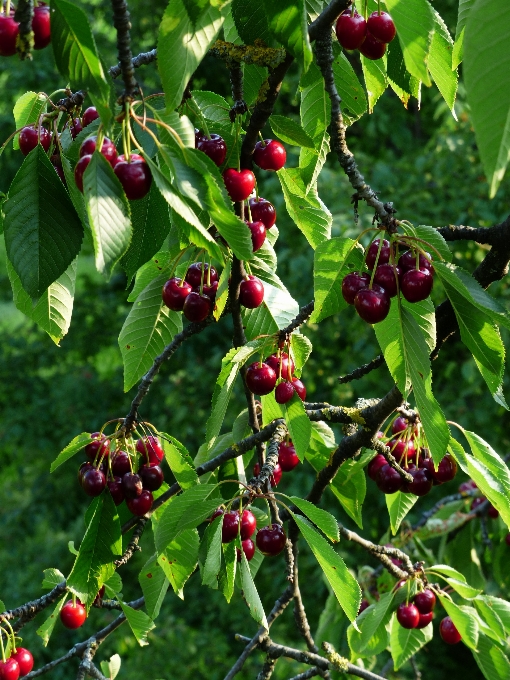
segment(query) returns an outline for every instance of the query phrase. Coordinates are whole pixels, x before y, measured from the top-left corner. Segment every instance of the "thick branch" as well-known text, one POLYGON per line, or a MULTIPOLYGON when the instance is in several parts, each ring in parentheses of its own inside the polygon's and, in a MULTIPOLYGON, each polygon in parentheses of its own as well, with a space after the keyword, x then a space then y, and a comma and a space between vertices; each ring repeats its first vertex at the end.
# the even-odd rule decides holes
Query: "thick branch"
POLYGON ((510 216, 501 223, 489 228, 480 227, 474 228, 469 226, 455 225, 449 225, 436 230, 440 233, 446 241, 467 240, 476 242, 480 244, 499 245, 503 245, 507 242, 510 235, 510 216))
POLYGON ((279 339, 283 341, 296 329, 307 321, 314 309, 314 299, 311 302, 304 306, 294 320, 285 328, 279 331, 279 339))
POLYGON ((5 619, 11 620, 19 617, 25 623, 33 619, 38 613, 58 600, 63 595, 66 590, 66 582, 63 581, 52 589, 49 593, 20 607, 2 613, 1 617, 5 619))
POLYGON ((341 13, 351 5, 351 0, 332 0, 332 1, 309 27, 308 31, 310 42, 315 40, 324 33, 331 29, 333 24, 341 13))
POLYGON ((114 25, 117 31, 117 45, 119 62, 125 89, 122 97, 126 99, 131 99, 138 93, 139 89, 135 76, 135 71, 132 60, 130 31, 131 25, 130 20, 130 16, 126 0, 112 0, 112 6, 114 17, 114 25))
POLYGON ((32 58, 31 52, 34 47, 34 35, 32 29, 32 24, 34 13, 34 0, 18 0, 14 18, 19 24, 19 37, 16 48, 19 55, 22 60, 28 59, 32 58))

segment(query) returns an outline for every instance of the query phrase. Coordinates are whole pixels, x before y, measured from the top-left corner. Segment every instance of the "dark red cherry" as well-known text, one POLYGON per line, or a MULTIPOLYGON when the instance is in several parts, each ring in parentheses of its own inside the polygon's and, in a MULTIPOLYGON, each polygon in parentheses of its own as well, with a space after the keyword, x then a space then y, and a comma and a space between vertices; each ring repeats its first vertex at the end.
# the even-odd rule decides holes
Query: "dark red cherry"
POLYGON ((216 509, 213 514, 209 520, 210 523, 212 523, 216 517, 223 515, 225 511, 225 509, 224 507, 220 507, 216 509))
POLYGON ((230 542, 236 538, 239 532, 239 512, 237 511, 225 512, 224 515, 222 529, 222 542, 226 543, 230 542))
POLYGON ((195 128, 195 148, 198 148, 198 145, 200 141, 207 138, 205 134, 201 131, 199 129, 195 128))
POLYGON ((418 629, 422 629, 426 627, 432 621, 434 616, 433 612, 429 612, 424 614, 420 613, 418 625, 415 627, 418 629))
POLYGON ((345 276, 342 282, 342 296, 347 303, 353 305, 355 297, 359 290, 368 286, 370 282, 370 275, 367 273, 362 273, 355 271, 345 276))
POLYGON ((15 659, 18 663, 20 671, 20 677, 23 677, 28 674, 32 670, 34 665, 34 661, 33 657, 31 653, 27 648, 17 647, 11 657, 15 659))
POLYGON ((50 7, 44 4, 35 7, 32 24, 32 28, 34 35, 34 49, 39 50, 45 48, 51 41, 50 16, 50 7))
POLYGON ((370 462, 367 467, 367 473, 370 478, 375 481, 380 468, 387 464, 386 458, 381 454, 377 454, 370 462))
POLYGON ((451 645, 456 644, 462 640, 461 636, 454 624, 451 618, 447 615, 440 623, 439 629, 440 635, 444 642, 451 645))
POLYGON ((128 508, 132 514, 139 517, 143 516, 151 510, 153 503, 153 496, 150 490, 143 490, 141 494, 138 497, 127 499, 126 502, 128 508))
POLYGON ((139 474, 142 480, 143 488, 152 491, 158 490, 162 485, 164 481, 164 475, 160 466, 156 465, 143 465, 139 470, 139 474))
POLYGON ((241 520, 241 541, 251 538, 256 528, 256 518, 250 510, 244 509, 241 520))
POLYGON ((419 622, 420 614, 416 606, 412 603, 406 604, 403 602, 397 607, 397 611, 396 613, 398 621, 402 627, 408 629, 412 629, 416 628, 419 622))
POLYGON ((167 307, 174 311, 182 311, 186 297, 192 292, 192 286, 188 283, 179 278, 175 277, 166 282, 162 291, 162 297, 163 301, 167 307))
POLYGON ((282 381, 275 389, 275 398, 276 402, 280 404, 284 404, 288 402, 292 397, 295 391, 293 384, 289 381, 282 381))
MULTIPOLYGON (((279 463, 278 462, 274 469, 273 473, 270 478, 270 483, 272 487, 276 487, 281 480, 283 472, 279 463)), ((254 477, 258 477, 261 469, 259 463, 256 463, 253 468, 253 473, 254 477)))
POLYGON ((408 421, 405 417, 400 416, 395 419, 393 423, 392 422, 391 430, 393 434, 397 434, 406 430, 408 426, 408 421))
POLYGON ((398 461, 403 460, 410 459, 415 456, 416 450, 415 445, 413 439, 406 441, 403 439, 391 439, 387 444, 391 452, 398 461))
POLYGON ((217 166, 221 166, 225 161, 227 153, 227 147, 225 142, 221 136, 217 134, 211 134, 209 139, 204 136, 197 142, 197 148, 206 154, 217 166))
POLYGON ((402 277, 400 287, 402 293, 406 300, 412 303, 418 302, 424 300, 429 296, 433 286, 433 276, 429 270, 423 270, 410 269, 402 277))
POLYGON ((294 389, 303 402, 306 398, 306 388, 303 382, 299 379, 294 377, 293 379, 292 377, 292 384, 294 388, 294 389))
POLYGON ((96 606, 101 606, 102 604, 102 600, 104 597, 106 590, 105 586, 103 585, 99 590, 94 600, 93 605, 96 606))
MULTIPOLYGON (((118 154, 114 143, 108 138, 104 137, 101 149, 101 153, 112 166, 113 168, 117 160, 118 154)), ((87 155, 91 155, 96 151, 97 136, 92 136, 83 141, 79 151, 80 159, 87 155)))
POLYGON ((81 464, 79 469, 78 472, 78 480, 81 486, 83 476, 88 470, 93 468, 93 466, 91 462, 87 461, 81 464))
POLYGON ((436 597, 434 593, 431 589, 427 588, 422 591, 418 592, 415 596, 413 600, 414 603, 421 615, 430 613, 434 609, 436 602, 436 597))
POLYGON ((246 385, 251 392, 260 396, 268 394, 273 391, 275 387, 277 376, 275 372, 268 364, 264 363, 254 362, 247 368, 245 379, 246 385))
POLYGON ((95 120, 99 118, 99 115, 96 108, 92 106, 86 109, 83 113, 82 117, 82 121, 83 127, 87 126, 95 120))
POLYGON ((194 262, 188 269, 184 280, 191 285, 194 290, 200 287, 203 278, 204 283, 210 282, 211 284, 218 281, 218 274, 216 269, 208 264, 203 262, 194 262))
POLYGON ((73 601, 69 600, 63 607, 60 612, 60 618, 64 626, 69 629, 76 629, 82 626, 87 617, 85 609, 78 599, 73 606, 73 601))
POLYGON ((265 225, 266 229, 270 229, 275 224, 277 215, 274 207, 270 202, 263 198, 259 197, 251 197, 249 201, 251 216, 253 222, 260 221, 265 225))
MULTIPOLYGON (((398 266, 403 276, 407 270, 416 269, 416 254, 413 250, 408 250, 401 255, 398 262, 398 266)), ((422 271, 426 269, 434 273, 433 267, 430 261, 430 254, 426 253, 427 257, 420 253, 419 256, 419 264, 418 268, 422 271)))
POLYGON ((390 15, 383 11, 379 12, 375 10, 369 17, 367 21, 367 29, 370 34, 379 41, 386 44, 391 42, 394 38, 396 34, 396 27, 390 15))
POLYGON ((440 484, 437 480, 433 461, 431 457, 422 457, 421 454, 418 463, 418 467, 426 469, 429 473, 432 478, 434 487, 440 484))
POLYGON ((186 298, 183 307, 183 314, 190 322, 200 322, 206 319, 212 311, 212 301, 208 296, 195 292, 191 292, 186 298))
POLYGON ((156 436, 148 436, 141 439, 137 440, 136 449, 142 456, 144 462, 147 463, 147 456, 148 456, 150 465, 158 465, 163 460, 165 453, 160 441, 156 436))
POLYGON ((434 477, 439 484, 441 484, 453 480, 456 474, 457 470, 457 464, 453 457, 449 454, 446 454, 440 462, 437 471, 434 472, 434 477))
POLYGON ((253 158, 254 163, 263 170, 278 171, 284 167, 286 160, 286 151, 284 146, 278 140, 265 139, 267 140, 256 142, 253 158))
POLYGON ((488 516, 492 519, 496 519, 499 517, 499 513, 497 509, 491 504, 489 506, 488 512, 488 516))
POLYGON ((470 506, 470 510, 473 511, 475 510, 486 501, 486 498, 483 496, 479 497, 474 498, 470 506))
POLYGON ((507 533, 505 537, 505 541, 508 546, 510 546, 510 533, 507 533))
POLYGON ((251 309, 257 308, 262 304, 264 297, 264 287, 262 281, 254 276, 250 275, 240 283, 239 300, 240 304, 246 308, 251 309))
POLYGON ((360 46, 359 51, 367 58, 371 60, 377 60, 381 58, 385 55, 386 49, 386 44, 380 42, 374 38, 372 34, 367 31, 366 37, 362 45, 360 46))
POLYGON ((277 354, 274 354, 265 359, 265 363, 272 367, 278 377, 279 376, 280 366, 280 360, 282 365, 281 372, 281 377, 285 379, 291 379, 293 373, 295 369, 295 365, 291 357, 290 360, 288 354, 284 352, 280 352, 280 359, 277 354))
POLYGON ((75 118, 71 120, 69 127, 69 128, 72 139, 74 140, 77 136, 83 129, 82 123, 80 119, 81 118, 75 118))
POLYGON ((410 467, 406 470, 413 478, 413 482, 405 482, 402 490, 420 497, 428 494, 432 487, 433 483, 433 478, 427 469, 423 468, 410 467))
POLYGON ((360 604, 359 610, 358 612, 358 616, 370 606, 370 604, 367 599, 363 599, 360 604))
POLYGON ((385 290, 378 285, 374 285, 371 289, 367 287, 358 291, 354 301, 354 305, 359 316, 368 323, 373 324, 383 321, 389 313, 391 301, 385 290))
MULTIPOLYGON (((217 293, 219 283, 215 280, 210 286, 204 283, 202 290, 203 295, 205 295, 210 298, 210 300, 214 303, 217 293)), ((195 292, 200 292, 200 287, 194 291, 195 292)))
POLYGON ((277 524, 273 524, 262 528, 258 531, 256 539, 256 544, 261 553, 267 556, 276 556, 284 549, 286 541, 286 536, 284 528, 277 524))
POLYGON ((19 23, 15 21, 11 15, 9 17, 1 15, 0 18, 0 56, 12 56, 16 54, 16 42, 19 31, 19 23))
POLYGON ((252 192, 255 186, 255 176, 251 170, 245 169, 238 171, 233 168, 229 168, 224 171, 223 176, 224 182, 228 193, 232 201, 236 202, 242 201, 248 198, 252 192))
POLYGON ((385 289, 388 295, 392 297, 396 296, 398 291, 397 284, 400 274, 399 268, 388 263, 378 265, 375 271, 374 280, 375 283, 385 289))
POLYGON ((111 466, 113 475, 122 478, 125 473, 131 472, 131 467, 129 455, 125 452, 120 450, 112 455, 112 466, 111 466))
POLYGON ((338 41, 343 48, 350 50, 358 49, 366 38, 367 26, 365 19, 355 10, 347 9, 338 18, 335 29, 338 41))
POLYGON ((90 162, 92 158, 92 155, 85 155, 79 159, 75 167, 74 173, 75 181, 77 187, 83 194, 83 177, 84 173, 90 162))
POLYGON ((458 488, 458 492, 462 494, 464 493, 468 493, 472 491, 477 488, 477 487, 476 483, 472 480, 468 480, 468 481, 461 483, 458 488))
POLYGON ((124 155, 120 155, 114 165, 114 171, 120 181, 126 195, 129 200, 138 200, 146 196, 150 189, 152 181, 152 174, 149 166, 143 157, 136 154, 132 154, 128 162, 124 155))
POLYGON ((51 143, 52 135, 47 129, 42 126, 38 128, 34 126, 26 126, 19 132, 19 141, 20 149, 25 156, 29 154, 37 145, 39 141, 41 145, 46 152, 49 150, 51 143))
POLYGON ((118 506, 123 502, 125 497, 122 484, 122 480, 120 476, 114 476, 113 480, 108 480, 107 483, 108 488, 114 502, 118 506))
POLYGON ((105 439, 104 435, 98 432, 91 433, 91 438, 95 440, 85 446, 85 453, 89 459, 89 460, 94 461, 98 456, 98 460, 102 456, 109 456, 109 449, 110 445, 109 440, 105 439))
MULTIPOLYGON (((241 546, 242 544, 242 549, 246 557, 247 561, 251 561, 255 553, 255 544, 251 539, 247 539, 242 541, 241 546)), ((240 562, 241 560, 241 551, 237 547, 237 561, 240 562)))
POLYGON ((404 481, 400 474, 388 464, 381 466, 377 474, 376 482, 379 489, 386 494, 392 494, 398 491, 402 488, 404 481))
POLYGON ((128 472, 122 476, 122 488, 126 499, 131 499, 139 497, 142 493, 143 489, 142 478, 137 474, 130 472, 128 472))
POLYGON ((253 248, 253 253, 259 250, 263 244, 266 238, 266 227, 262 221, 255 221, 257 222, 246 223, 250 230, 253 248))
POLYGON ((278 462, 280 466, 282 471, 289 472, 293 470, 300 462, 295 450, 295 448, 292 442, 287 443, 283 442, 279 445, 278 454, 278 462))
POLYGON ((81 485, 86 494, 92 497, 96 497, 100 495, 106 486, 106 478, 103 472, 95 468, 91 468, 83 473, 81 485))
MULTIPOLYGON (((376 261, 379 248, 380 239, 376 239, 369 246, 366 257, 366 265, 369 270, 373 270, 376 265, 376 261)), ((389 263, 390 253, 390 245, 388 240, 383 239, 383 244, 377 262, 377 266, 389 263)))
POLYGON ((17 660, 10 656, 5 662, 0 660, 0 677, 4 680, 17 680, 20 676, 20 669, 17 660))

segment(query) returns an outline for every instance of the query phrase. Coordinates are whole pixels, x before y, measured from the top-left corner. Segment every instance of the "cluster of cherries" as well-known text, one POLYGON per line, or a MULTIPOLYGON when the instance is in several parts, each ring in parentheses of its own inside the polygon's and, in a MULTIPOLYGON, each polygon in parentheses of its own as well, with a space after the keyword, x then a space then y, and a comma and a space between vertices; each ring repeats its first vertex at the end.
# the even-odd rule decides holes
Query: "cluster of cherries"
POLYGON ((411 248, 400 256, 396 265, 392 245, 385 239, 375 239, 366 251, 365 263, 369 272, 355 271, 345 276, 342 282, 342 295, 347 303, 354 306, 359 316, 368 323, 373 324, 383 321, 389 313, 392 298, 401 293, 408 302, 414 303, 425 300, 429 296, 433 286, 433 271, 430 255, 411 248))
MULTIPOLYGON (((300 462, 291 439, 280 443, 278 451, 278 461, 270 478, 270 483, 272 487, 276 487, 281 480, 283 472, 291 472, 300 462)), ((261 470, 261 465, 257 461, 253 468, 253 473, 254 477, 258 477, 261 470)))
MULTIPOLYGON (((417 593, 411 602, 402 603, 398 606, 396 614, 398 621, 403 628, 408 629, 421 629, 427 626, 433 620, 433 611, 436 601, 436 597, 434 593, 431 589, 427 588, 422 591, 417 593)), ((461 636, 450 617, 447 616, 441 620, 439 627, 440 635, 444 642, 451 645, 456 644, 462 640, 461 636)))
MULTIPOLYGON (((16 54, 16 45, 19 33, 19 23, 14 19, 15 9, 11 5, 10 10, 4 12, 4 3, 0 4, 0 56, 8 57, 16 54)), ((34 8, 33 18, 31 27, 34 35, 34 50, 40 50, 48 46, 51 41, 50 14, 50 8, 45 2, 39 2, 34 8)))
POLYGON ((392 41, 396 34, 396 28, 391 16, 387 13, 379 10, 372 13, 367 20, 357 12, 353 3, 352 7, 344 11, 337 20, 336 27, 336 34, 339 42, 343 48, 350 50, 358 49, 366 58, 373 60, 379 59, 386 53, 386 45, 392 41))
POLYGON ((130 455, 127 451, 119 450, 110 451, 110 440, 97 431, 90 436, 95 440, 85 447, 85 453, 89 459, 80 466, 78 474, 79 483, 87 495, 94 497, 99 496, 107 486, 116 505, 120 505, 125 499, 128 508, 135 516, 143 516, 152 509, 153 499, 152 492, 158 490, 163 484, 164 474, 160 465, 165 455, 159 439, 154 436, 147 436, 137 440, 135 447, 138 455, 130 455), (137 473, 133 472, 137 457, 139 461, 137 473))
MULTIPOLYGON (((242 548, 248 562, 254 557, 256 546, 264 556, 275 556, 283 550, 286 542, 286 535, 282 526, 278 524, 270 524, 258 530, 255 543, 251 539, 256 529, 256 518, 250 510, 244 509, 241 515, 238 511, 225 512, 225 507, 219 507, 211 517, 211 522, 217 517, 223 515, 222 538, 222 543, 228 543, 240 536, 242 548)), ((237 552, 237 560, 241 561, 242 555, 238 547, 237 552)))
POLYGON ((269 394, 274 390, 276 403, 283 404, 288 402, 296 392, 303 402, 306 397, 306 388, 302 381, 293 375, 295 369, 295 365, 291 357, 286 353, 280 350, 275 354, 273 354, 262 361, 257 361, 251 364, 247 369, 245 376, 245 383, 249 390, 254 394, 261 396, 269 394), (275 384, 279 381, 278 385, 275 384))
MULTIPOLYGON (((386 494, 392 494, 401 491, 419 496, 427 495, 433 487, 450 481, 455 477, 457 470, 457 463, 449 453, 445 455, 436 469, 427 449, 419 446, 420 432, 420 423, 410 423, 405 417, 399 416, 393 422, 391 428, 393 438, 386 442, 387 447, 404 470, 412 476, 413 482, 405 481, 396 469, 390 466, 383 454, 377 454, 368 465, 367 470, 368 476, 375 481, 379 489, 386 494)), ((383 433, 379 433, 379 438, 384 437, 383 433)))
MULTIPOLYGON (((473 491, 478 488, 476 483, 471 479, 465 482, 464 482, 459 485, 458 490, 461 495, 468 494, 472 495, 473 491)), ((481 505, 487 500, 485 496, 481 495, 483 496, 478 496, 473 499, 470 506, 470 510, 473 511, 481 505)), ((499 513, 497 509, 490 503, 487 512, 488 516, 492 519, 496 519, 499 517, 499 513)))
POLYGON ((33 657, 31 653, 27 648, 18 647, 13 649, 9 657, 4 659, 0 659, 0 678, 3 680, 18 680, 18 678, 28 675, 31 671, 34 665, 33 657))

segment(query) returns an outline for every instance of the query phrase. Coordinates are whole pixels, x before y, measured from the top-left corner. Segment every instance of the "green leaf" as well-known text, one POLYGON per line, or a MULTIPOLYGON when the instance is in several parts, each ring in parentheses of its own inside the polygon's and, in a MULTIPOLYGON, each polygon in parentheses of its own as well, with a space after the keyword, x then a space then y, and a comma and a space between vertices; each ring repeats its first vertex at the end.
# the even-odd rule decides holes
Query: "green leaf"
POLYGON ((455 42, 452 57, 452 69, 456 69, 463 59, 465 26, 471 8, 474 4, 475 0, 459 0, 459 4, 457 24, 455 34, 455 42))
POLYGON ((485 595, 479 595, 474 598, 473 602, 481 618, 488 626, 497 641, 504 642, 506 635, 505 627, 497 612, 491 604, 490 600, 485 595))
MULTIPOLYGON (((47 100, 45 96, 39 93, 29 91, 22 95, 16 102, 13 111, 15 122, 15 129, 19 129, 29 124, 37 123, 42 112, 46 111, 46 106, 47 100)), ((19 133, 14 137, 13 144, 13 148, 18 151, 19 147, 19 133)))
POLYGON ((158 68, 163 86, 167 111, 172 111, 180 104, 184 90, 189 80, 217 37, 223 23, 223 18, 218 9, 210 6, 195 23, 191 21, 182 0, 170 0, 159 27, 158 42, 158 68))
POLYGON ((338 45, 335 43, 333 49, 334 56, 333 67, 333 71, 335 79, 335 84, 342 101, 342 113, 345 125, 350 125, 363 116, 367 109, 367 99, 365 93, 357 76, 349 61, 338 45))
POLYGON ((232 16, 239 35, 243 42, 247 44, 253 44, 256 39, 262 40, 266 43, 269 43, 271 36, 269 29, 267 15, 263 2, 258 3, 254 3, 249 0, 233 0, 232 5, 232 16))
POLYGON ((401 45, 407 70, 415 77, 430 86, 430 80, 427 68, 427 62, 430 43, 434 28, 434 20, 432 8, 426 0, 408 0, 404 3, 399 0, 386 0, 386 6, 394 21, 397 31, 397 37, 401 45))
MULTIPOLYGON (((170 274, 175 267, 176 263, 176 258, 171 255, 168 251, 160 251, 150 260, 137 271, 134 285, 127 299, 130 302, 134 302, 149 283, 159 276, 167 273, 170 278, 170 274)), ((186 261, 186 257, 182 258, 186 261)))
POLYGON ((226 126, 231 127, 231 122, 229 116, 230 107, 226 99, 217 93, 204 90, 193 90, 191 94, 194 102, 199 108, 202 114, 206 119, 209 122, 226 126))
POLYGON ((169 585, 169 581, 166 576, 164 571, 158 563, 156 554, 147 561, 137 577, 145 599, 145 604, 148 614, 151 619, 155 619, 159 615, 160 609, 167 592, 169 585))
POLYGON ((308 338, 300 333, 295 331, 291 336, 291 354, 295 364, 296 370, 300 371, 308 360, 309 357, 312 351, 312 343, 308 338))
POLYGON ((284 414, 282 406, 275 401, 274 391, 269 394, 261 397, 262 408, 262 412, 263 422, 262 420, 263 427, 270 423, 274 420, 278 418, 284 418, 284 414))
POLYGON ((286 403, 283 407, 285 418, 298 458, 303 461, 310 442, 311 434, 311 423, 306 413, 302 402, 298 395, 294 393, 290 401, 286 403))
POLYGON ((333 542, 338 542, 340 539, 338 524, 334 516, 328 512, 323 510, 306 500, 295 496, 290 496, 289 499, 296 507, 300 509, 305 516, 314 524, 333 542))
POLYGON ((132 219, 133 236, 128 249, 122 258, 121 265, 126 273, 129 284, 140 267, 149 261, 162 247, 170 228, 170 219, 168 205, 153 182, 149 193, 142 199, 130 202, 130 207, 132 219))
POLYGON ((213 520, 208 530, 212 534, 209 542, 207 556, 202 572, 202 584, 212 587, 217 588, 217 578, 221 568, 222 560, 222 538, 223 520, 224 516, 223 514, 213 520))
POLYGON ((194 528, 187 528, 182 531, 168 544, 163 553, 159 555, 158 561, 176 594, 184 600, 183 587, 196 568, 198 559, 199 543, 199 538, 198 531, 194 528))
POLYGON ((227 544, 223 544, 222 548, 225 567, 220 574, 219 586, 229 604, 234 592, 237 563, 237 551, 236 542, 233 541, 227 544))
POLYGON ((109 493, 104 493, 99 497, 93 500, 89 510, 91 518, 84 537, 80 546, 79 552, 67 581, 68 588, 78 597, 84 605, 89 610, 99 590, 115 571, 114 562, 117 556, 122 555, 122 539, 118 511, 109 493))
POLYGON ((425 628, 408 630, 402 627, 394 616, 391 621, 390 636, 390 648, 395 670, 397 670, 410 658, 432 639, 433 635, 433 629, 432 624, 428 624, 425 628))
POLYGON ((242 552, 241 564, 240 566, 242 595, 250 611, 251 616, 255 619, 255 621, 269 631, 269 628, 262 604, 258 593, 254 583, 249 565, 243 550, 242 552))
POLYGON ((368 607, 363 617, 359 616, 357 621, 360 633, 355 633, 357 637, 356 648, 357 653, 363 652, 370 642, 380 625, 384 625, 384 621, 395 594, 393 589, 382 595, 377 603, 368 607))
MULTIPOLYGON (((367 658, 375 656, 387 649, 389 645, 389 634, 387 629, 391 616, 391 611, 387 610, 382 620, 371 636, 366 644, 361 645, 361 633, 351 624, 347 629, 347 637, 348 643, 354 657, 367 658)), ((371 615, 374 605, 370 606, 356 618, 356 625, 362 626, 365 618, 371 615)))
POLYGON ((385 497, 390 519, 391 529, 393 534, 396 534, 402 521, 417 501, 418 497, 412 494, 401 492, 399 491, 393 494, 386 494, 385 497))
MULTIPOLYGON (((331 104, 324 87, 324 83, 320 69, 313 63, 307 73, 302 76, 300 83, 301 98, 300 113, 302 127, 309 136, 314 140, 315 150, 302 149, 300 153, 299 172, 303 181, 299 182, 297 176, 294 181, 303 188, 305 196, 315 184, 326 159, 329 148, 329 135, 327 131, 330 121, 331 104)), ((299 174, 295 172, 291 175, 299 174)))
POLYGON ((58 467, 75 455, 78 451, 82 450, 85 446, 93 441, 90 433, 84 432, 75 437, 59 454, 55 460, 52 463, 50 467, 50 473, 54 472, 58 467))
POLYGON ((500 647, 494 644, 486 637, 483 634, 478 641, 478 651, 473 653, 474 658, 480 670, 487 680, 506 680, 510 675, 510 663, 507 656, 503 652, 500 647))
POLYGON ((258 308, 251 310, 243 309, 242 312, 246 336, 248 339, 252 340, 262 335, 270 335, 289 325, 299 312, 299 305, 291 296, 287 290, 284 291, 264 281, 264 299, 262 303, 258 308))
POLYGON ((147 637, 148 633, 155 628, 155 625, 151 618, 145 613, 139 610, 136 610, 129 606, 124 602, 120 601, 121 608, 134 635, 140 646, 145 646, 149 644, 147 637))
POLYGON ((168 309, 162 301, 161 292, 163 286, 167 279, 167 275, 162 275, 154 280, 140 293, 123 325, 118 340, 124 363, 124 387, 127 392, 150 368, 154 360, 172 340, 174 336, 182 330, 182 315, 168 309))
POLYGON ((284 142, 293 145, 314 149, 314 141, 299 124, 289 117, 277 115, 272 115, 269 120, 273 133, 284 142))
POLYGON ((305 6, 305 0, 280 0, 276 3, 271 0, 263 0, 270 32, 297 60, 303 71, 307 71, 313 59, 313 55, 308 35, 307 17, 305 6))
POLYGON ((434 565, 430 567, 431 571, 439 573, 460 596, 466 599, 474 599, 481 591, 481 589, 474 588, 467 583, 467 580, 463 574, 450 566, 440 564, 442 565, 434 565))
POLYGON ((169 465, 171 470, 182 489, 187 489, 199 483, 197 475, 191 458, 186 448, 176 439, 169 435, 165 434, 162 438, 163 446, 166 455, 166 459, 169 465))
POLYGON ((11 284, 15 306, 49 335, 57 346, 67 333, 70 326, 73 307, 77 264, 77 258, 71 264, 67 270, 54 282, 48 288, 42 295, 34 306, 32 300, 23 288, 20 280, 8 259, 7 261, 7 271, 11 284))
MULTIPOLYGON (((198 21, 210 4, 210 0, 183 0, 184 5, 187 13, 189 17, 194 25, 198 21)), ((211 4, 217 5, 219 3, 215 2, 211 4)))
POLYGON ((385 58, 377 60, 371 60, 361 55, 361 61, 363 73, 368 99, 368 112, 372 113, 377 102, 386 89, 387 85, 386 64, 385 58))
POLYGON ((291 218, 306 237, 309 243, 314 249, 321 243, 330 238, 332 221, 332 215, 319 198, 316 190, 312 189, 307 192, 298 169, 281 169, 278 173, 288 213, 291 218))
POLYGON ((464 643, 473 650, 477 649, 479 634, 479 629, 476 614, 474 615, 475 610, 468 607, 460 607, 454 603, 447 597, 438 593, 438 596, 442 605, 450 617, 461 636, 464 643), (474 614, 469 614, 470 610, 474 614))
POLYGON ((104 661, 101 661, 100 664, 101 669, 104 675, 108 676, 111 680, 115 680, 120 670, 121 664, 121 657, 117 654, 113 654, 108 662, 104 661))
POLYGON ((267 79, 268 77, 268 71, 267 67, 262 67, 255 64, 244 64, 244 81, 243 85, 244 89, 244 98, 249 107, 255 104, 259 96, 260 89, 267 79))
POLYGON ((458 85, 458 75, 456 70, 452 70, 452 63, 453 41, 443 20, 437 11, 433 10, 435 29, 430 45, 428 64, 429 71, 441 94, 455 118, 454 104, 458 85))
POLYGON ((394 40, 388 45, 387 54, 387 75, 388 83, 401 100, 406 108, 407 107, 410 97, 414 96, 419 100, 420 95, 419 82, 407 70, 405 65, 404 58, 400 44, 398 40, 394 40))
POLYGON ((59 614, 65 602, 68 597, 68 593, 65 593, 62 597, 57 603, 56 607, 50 615, 42 625, 38 628, 36 632, 42 639, 44 648, 48 645, 49 640, 54 629, 56 623, 59 617, 59 614))
POLYGON ((508 49, 508 43, 510 39, 510 4, 496 0, 477 0, 471 9, 467 18, 464 41, 465 49, 463 74, 466 88, 466 93, 478 148, 490 189, 489 194, 493 198, 503 178, 510 156, 510 53, 508 49))
POLYGON ((348 569, 343 560, 325 539, 312 528, 306 520, 298 515, 293 516, 300 529, 302 534, 319 563, 341 606, 351 623, 356 619, 361 600, 361 591, 359 585, 348 569))
POLYGON ((7 255, 27 294, 33 298, 39 298, 49 286, 65 273, 80 251, 83 235, 83 228, 66 191, 42 147, 38 146, 26 156, 11 184, 7 201, 3 204, 4 218, 4 230, 7 255))
POLYGON ((364 254, 362 247, 357 247, 354 240, 348 238, 336 237, 319 244, 314 253, 314 293, 315 307, 310 319, 311 323, 316 323, 348 307, 342 295, 342 281, 347 274, 362 267, 364 254))
POLYGON ((441 257, 447 262, 451 262, 452 255, 447 243, 441 234, 433 227, 426 225, 420 225, 416 226, 408 224, 401 225, 407 235, 420 239, 425 240, 425 244, 420 242, 420 246, 427 250, 427 244, 430 244, 430 253, 433 259, 437 261, 437 253, 434 251, 437 250, 441 257))
POLYGON ((56 568, 50 568, 43 571, 44 575, 44 579, 42 583, 42 588, 51 589, 63 582, 65 580, 65 576, 56 568))

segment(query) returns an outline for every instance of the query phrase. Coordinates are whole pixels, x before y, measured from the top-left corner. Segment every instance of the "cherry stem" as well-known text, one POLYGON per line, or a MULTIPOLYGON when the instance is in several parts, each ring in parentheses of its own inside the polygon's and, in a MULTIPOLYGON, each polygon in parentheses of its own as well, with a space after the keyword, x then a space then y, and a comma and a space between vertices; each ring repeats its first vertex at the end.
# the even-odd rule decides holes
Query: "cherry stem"
MULTIPOLYGON (((376 257, 375 262, 371 276, 369 287, 369 289, 372 289, 373 283, 374 278, 383 244, 383 236, 384 232, 381 232, 379 238, 378 251, 376 257)), ((368 254, 368 250, 367 248, 367 252, 368 254)))
MULTIPOLYGON (((6 658, 4 645, 3 640, 3 633, 5 633, 5 631, 1 626, 0 629, 0 641, 2 660, 4 664, 6 662, 6 658)), ((5 636, 9 637, 7 634, 5 636)))
POLYGON ((249 221, 250 223, 254 220, 252 220, 251 208, 249 203, 249 199, 246 200, 248 215, 249 221))
POLYGON ((12 650, 13 652, 16 648, 15 633, 8 619, 3 619, 3 621, 8 627, 10 632, 10 636, 12 640, 12 650))
MULTIPOLYGON (((8 18, 10 16, 11 0, 7 0, 6 4, 5 13, 8 18)), ((5 659, 4 660, 5 662, 5 659)))
POLYGON ((262 143, 262 148, 265 148, 267 146, 264 137, 262 135, 261 131, 258 132, 259 136, 262 143))
POLYGON ((378 16, 382 16, 381 15, 380 0, 377 0, 378 8, 378 16))

